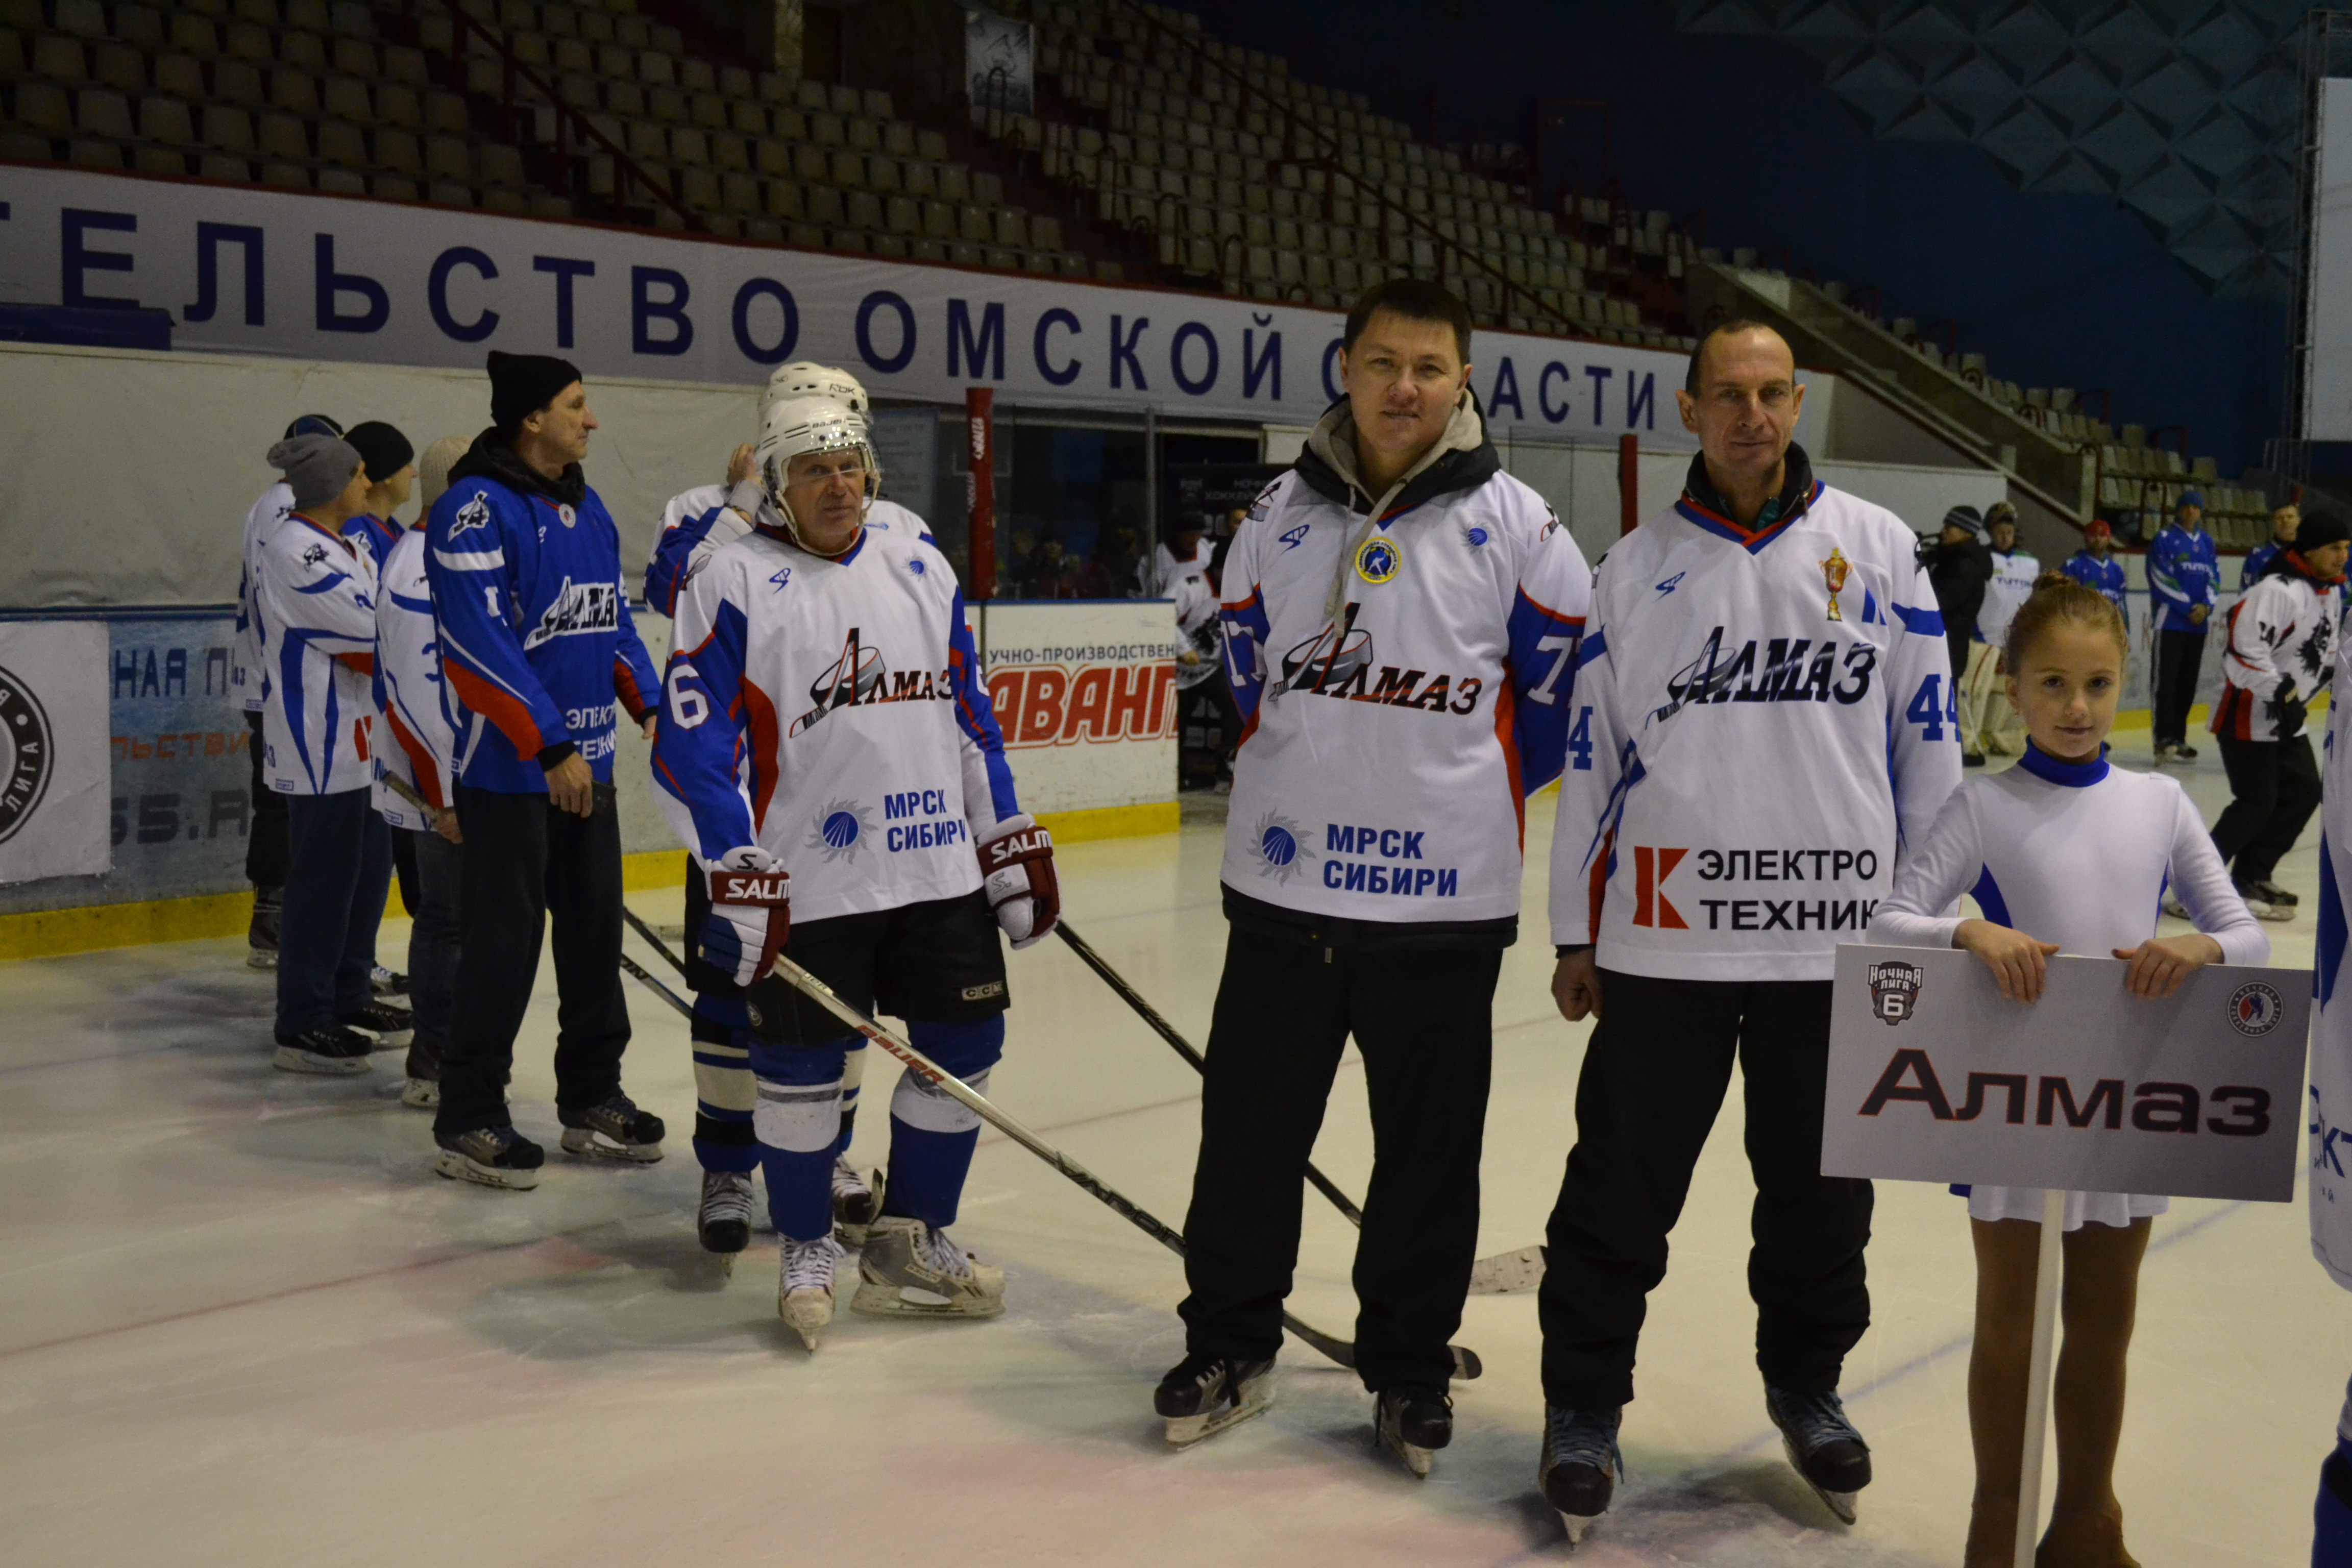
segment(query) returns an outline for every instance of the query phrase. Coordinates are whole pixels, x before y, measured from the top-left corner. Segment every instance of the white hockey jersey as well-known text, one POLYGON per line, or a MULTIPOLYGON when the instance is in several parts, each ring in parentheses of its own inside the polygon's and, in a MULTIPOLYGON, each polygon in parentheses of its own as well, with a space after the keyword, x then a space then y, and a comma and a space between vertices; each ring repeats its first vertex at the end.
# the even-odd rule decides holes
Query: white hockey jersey
POLYGON ((806 553, 763 527, 719 550, 691 576, 678 601, 653 761, 656 797, 669 822, 706 868, 733 848, 756 843, 784 864, 796 922, 961 896, 981 886, 974 837, 1021 813, 950 563, 929 540, 908 529, 869 527, 838 561, 806 553))
POLYGON ((262 494, 250 509, 243 529, 240 550, 241 570, 230 675, 232 688, 244 711, 258 713, 264 709, 267 688, 267 653, 262 646, 260 624, 254 608, 257 553, 265 536, 294 505, 290 485, 281 480, 262 494))
POLYGON ((282 794, 325 795, 368 787, 373 784, 373 662, 376 641, 376 578, 368 556, 299 511, 289 511, 267 531, 257 552, 255 599, 260 646, 268 651, 263 777, 269 787, 282 794))
POLYGON ((1535 491, 1504 472, 1466 397, 1441 448, 1377 518, 1359 508, 1349 454, 1330 440, 1344 408, 1327 416, 1299 464, 1264 491, 1232 543, 1223 575, 1227 673, 1243 721, 1220 879, 1242 897, 1321 920, 1455 926, 1496 921, 1495 941, 1510 941, 1519 907, 1525 798, 1557 775, 1569 739, 1569 708, 1591 575, 1572 537, 1535 491))
POLYGON ((454 805, 454 759, 457 742, 456 704, 444 681, 425 557, 425 532, 422 528, 406 531, 390 551, 380 577, 376 610, 377 644, 373 690, 376 706, 384 721, 376 750, 378 771, 372 804, 392 826, 422 831, 433 826, 428 816, 385 783, 386 778, 400 780, 436 809, 454 805))
MULTIPOLYGON (((670 499, 649 555, 644 594, 648 607, 664 616, 674 616, 677 599, 686 584, 717 552, 751 531, 749 519, 727 504, 728 486, 711 485, 692 488, 670 499)), ((908 531, 927 540, 931 536, 927 524, 919 515, 895 501, 878 499, 871 502, 863 526, 883 531, 908 531)))
POLYGON ((1887 510, 1793 473, 1793 505, 1769 526, 1748 531, 1704 503, 1703 458, 1683 499, 1611 549, 1599 571, 1577 679, 1575 720, 1552 847, 1551 915, 1556 944, 1595 944, 1601 966, 1646 976, 1722 980, 1829 980, 1838 940, 1858 940, 1892 881, 1903 845, 1921 841, 1961 774, 1955 700, 1941 619, 1910 530, 1887 510))
POLYGON ((1997 649, 2004 647, 2013 616, 2031 596, 2042 569, 2037 558, 2021 549, 2004 554, 1996 550, 1990 552, 1993 570, 1977 616, 1975 638, 1997 649))
POLYGON ((2240 595, 2225 616, 2226 638, 2221 666, 2223 688, 2209 724, 2215 735, 2241 740, 2276 741, 2282 738, 2278 700, 2284 691, 2307 706, 2329 686, 2334 672, 2344 594, 2339 584, 2321 585, 2301 572, 2287 570, 2265 574, 2240 595))
MULTIPOLYGON (((2338 1285, 2352 1291, 2352 968, 2347 968, 2347 909, 2352 909, 2352 703, 2335 700, 2329 707, 2322 766, 2323 795, 2315 990, 2316 1007, 2312 1028, 2308 1115, 2309 1226, 2314 1257, 2338 1285)), ((2339 642, 2335 658, 2347 692, 2352 690, 2347 647, 2339 642)))
POLYGON ((1223 662, 1221 605, 1204 576, 1185 578, 1177 584, 1173 595, 1179 655, 1175 679, 1178 689, 1188 690, 1218 673, 1223 662), (1181 654, 1192 652, 1196 662, 1184 663, 1181 654))
POLYGON ((1159 543, 1139 565, 1139 585, 1146 598, 1173 597, 1182 582, 1203 579, 1213 552, 1211 542, 1205 537, 1197 542, 1192 556, 1180 560, 1167 543, 1159 543))

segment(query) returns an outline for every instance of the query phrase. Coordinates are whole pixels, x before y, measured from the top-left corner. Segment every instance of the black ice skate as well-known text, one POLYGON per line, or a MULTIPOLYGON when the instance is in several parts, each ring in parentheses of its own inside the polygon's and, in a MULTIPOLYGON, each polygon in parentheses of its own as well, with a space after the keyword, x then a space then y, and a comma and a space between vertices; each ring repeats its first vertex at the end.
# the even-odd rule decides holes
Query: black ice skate
POLYGON ((733 1258, 747 1247, 753 1205, 752 1181, 750 1172, 706 1171, 703 1174, 698 1224, 700 1243, 705 1250, 719 1256, 731 1273, 733 1258))
POLYGON ((1798 1394, 1767 1386, 1767 1415, 1781 1433, 1789 1461, 1840 1520, 1851 1525, 1856 1518, 1855 1495, 1873 1479, 1868 1447, 1848 1419, 1835 1390, 1815 1394, 1798 1394))
POLYGON ((373 1039, 339 1025, 302 1031, 297 1037, 278 1037, 273 1065, 280 1070, 332 1076, 345 1076, 369 1071, 373 1039))
POLYGON ((253 911, 248 929, 248 967, 263 970, 274 970, 278 962, 279 928, 282 913, 282 888, 257 887, 253 911))
POLYGON ((414 1017, 409 1010, 391 1005, 382 1001, 371 1001, 365 1007, 339 1020, 346 1027, 373 1037, 374 1049, 383 1050, 402 1047, 410 1044, 414 1035, 414 1017))
POLYGON ((845 1247, 863 1248, 871 1227, 880 1215, 885 1182, 884 1172, 876 1171, 870 1183, 860 1175, 845 1155, 837 1156, 832 1176, 832 1199, 836 1239, 845 1247))
POLYGON ((376 997, 386 998, 406 997, 409 994, 409 978, 407 974, 394 971, 381 963, 372 967, 370 981, 372 992, 376 997))
POLYGON ((560 1143, 565 1152, 646 1163, 657 1162, 664 1156, 661 1145, 667 1128, 659 1117, 638 1109, 625 1095, 616 1094, 602 1103, 579 1111, 558 1111, 564 1128, 560 1143))
POLYGON ((537 1185, 544 1156, 541 1147, 519 1134, 511 1126, 498 1126, 451 1135, 435 1134, 439 1150, 435 1169, 440 1176, 507 1190, 530 1190, 537 1185))
POLYGON ((1544 1450, 1539 1463, 1538 1482, 1546 1500, 1559 1513, 1572 1549, 1580 1542, 1591 1525, 1609 1509, 1615 1487, 1624 1475, 1617 1437, 1622 1409, 1588 1411, 1547 1405, 1544 1450))
POLYGON ((1376 1397, 1375 1441, 1399 1457, 1416 1479, 1426 1479, 1431 1469, 1433 1452, 1450 1444, 1453 1422, 1450 1397, 1443 1391, 1405 1388, 1381 1391, 1376 1397))
POLYGON ((1196 1354, 1188 1356, 1164 1375, 1154 1394, 1154 1410, 1166 1420, 1166 1439, 1172 1447, 1184 1447, 1263 1413, 1274 1403, 1273 1360, 1242 1361, 1196 1354))

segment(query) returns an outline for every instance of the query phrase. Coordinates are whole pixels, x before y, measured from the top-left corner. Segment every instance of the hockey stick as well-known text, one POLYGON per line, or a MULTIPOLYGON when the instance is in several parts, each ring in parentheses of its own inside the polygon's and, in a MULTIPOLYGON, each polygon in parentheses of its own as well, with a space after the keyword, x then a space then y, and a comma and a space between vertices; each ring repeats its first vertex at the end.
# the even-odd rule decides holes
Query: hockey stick
MULTIPOLYGON (((1054 930, 1079 958, 1138 1014, 1139 1017, 1196 1070, 1206 1077, 1205 1058, 1183 1037, 1064 921, 1057 922, 1054 930)), ((1331 1202, 1351 1224, 1360 1230, 1364 1220, 1360 1210, 1333 1182, 1309 1162, 1305 1170, 1306 1180, 1331 1202)))
POLYGON ((685 963, 672 952, 655 929, 624 904, 622 910, 625 919, 682 977, 688 973, 685 963))
POLYGON ((683 1016, 692 1018, 692 1007, 652 974, 623 953, 618 960, 622 970, 639 981, 660 996, 667 1005, 683 1016))
MULTIPOLYGON (((1181 1258, 1187 1255, 1181 1237, 948 1072, 904 1040, 843 1002, 827 985, 787 956, 777 957, 773 973, 861 1036, 886 1051, 1127 1219, 1181 1258)), ((1318 1352, 1342 1366, 1355 1366, 1354 1345, 1313 1329, 1286 1310, 1281 1317, 1285 1327, 1318 1352)), ((1482 1369, 1475 1352, 1452 1346, 1458 1375, 1473 1379, 1482 1369)))

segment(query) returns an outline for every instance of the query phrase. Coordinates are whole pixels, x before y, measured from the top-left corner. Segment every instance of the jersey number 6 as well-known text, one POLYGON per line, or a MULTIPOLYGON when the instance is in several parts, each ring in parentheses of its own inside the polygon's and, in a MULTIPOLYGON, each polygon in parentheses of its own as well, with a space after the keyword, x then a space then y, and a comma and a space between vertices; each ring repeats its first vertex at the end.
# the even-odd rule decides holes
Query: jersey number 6
POLYGON ((673 664, 669 677, 667 699, 670 717, 681 729, 691 729, 702 724, 709 716, 709 701, 706 694, 697 688, 687 684, 689 680, 698 681, 698 675, 689 662, 679 660, 673 664))

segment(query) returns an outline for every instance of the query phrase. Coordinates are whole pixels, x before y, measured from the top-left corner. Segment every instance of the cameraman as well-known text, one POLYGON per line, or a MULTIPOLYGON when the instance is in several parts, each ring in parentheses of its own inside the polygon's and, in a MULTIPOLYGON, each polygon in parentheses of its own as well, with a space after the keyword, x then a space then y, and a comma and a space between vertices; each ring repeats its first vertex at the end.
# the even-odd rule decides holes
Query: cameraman
MULTIPOLYGON (((1965 504, 1952 508, 1944 518, 1937 540, 1920 542, 1917 563, 1927 571, 1946 631, 1957 710, 1960 708, 1959 694, 1969 689, 1969 675, 1976 659, 1995 657, 1989 646, 1973 642, 1973 629, 1994 570, 1986 528, 1978 510, 1965 504)), ((1961 723, 1964 766, 1981 766, 1985 757, 1977 748, 1976 713, 1963 710, 1961 723)))

